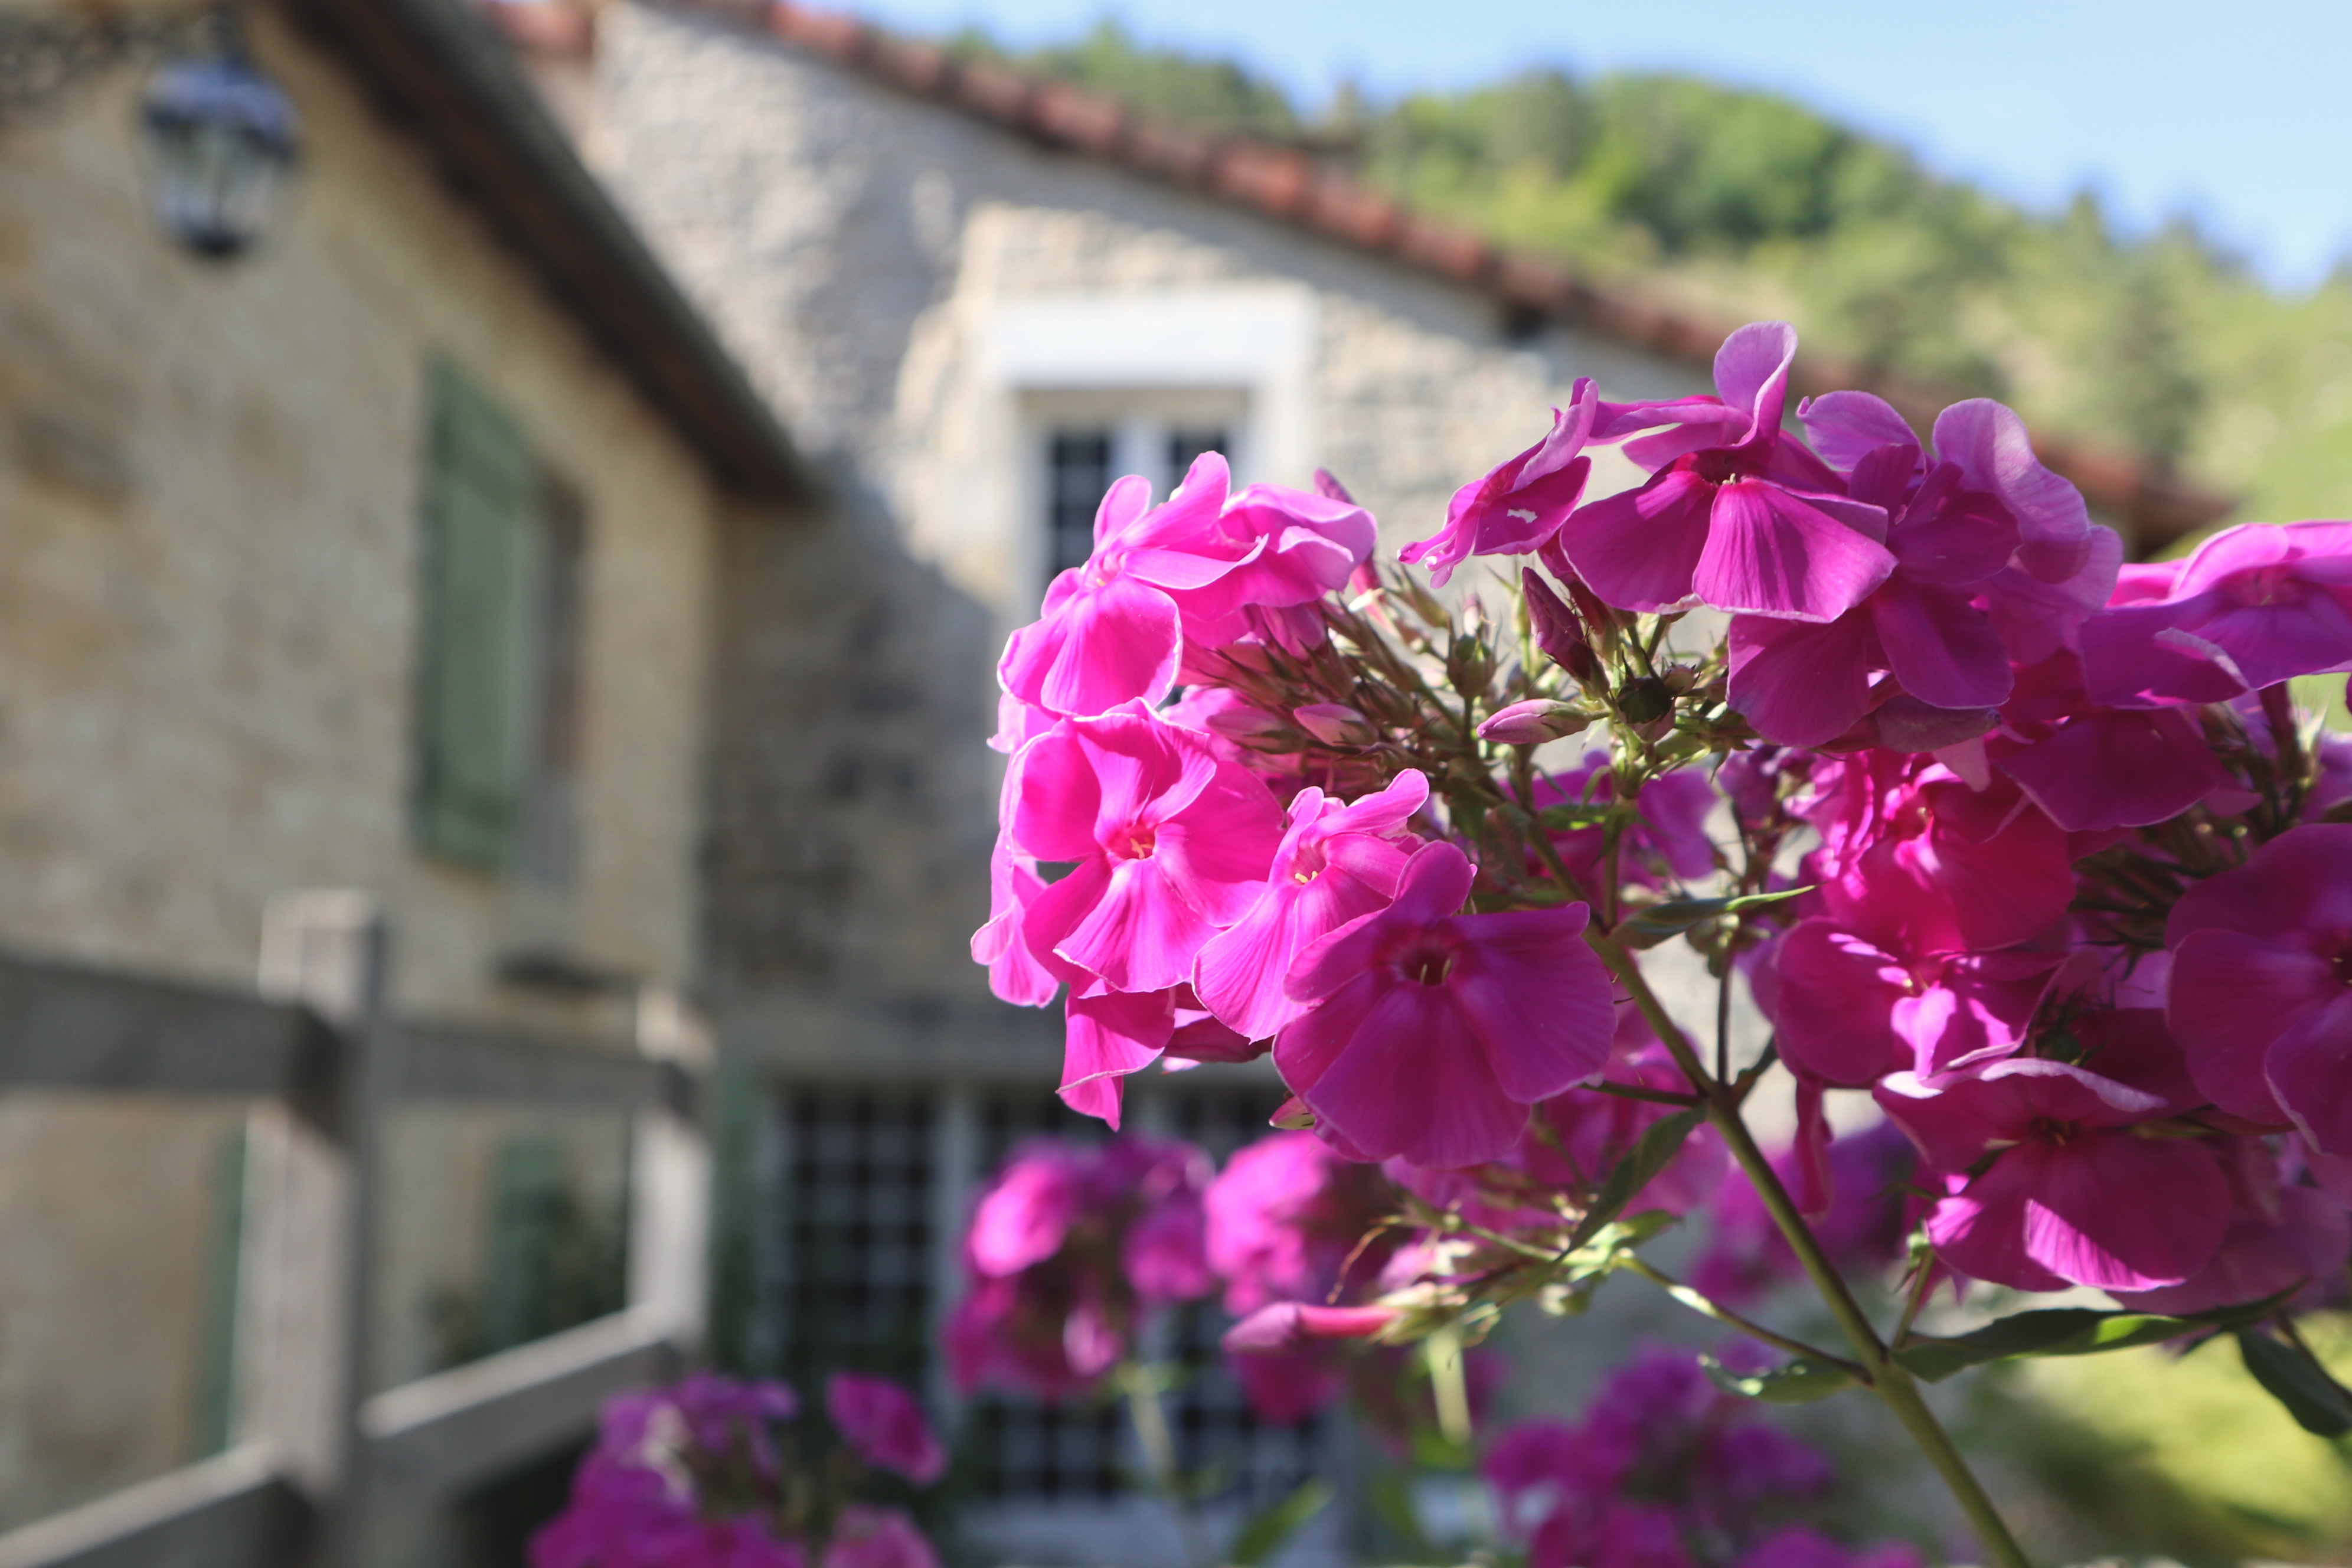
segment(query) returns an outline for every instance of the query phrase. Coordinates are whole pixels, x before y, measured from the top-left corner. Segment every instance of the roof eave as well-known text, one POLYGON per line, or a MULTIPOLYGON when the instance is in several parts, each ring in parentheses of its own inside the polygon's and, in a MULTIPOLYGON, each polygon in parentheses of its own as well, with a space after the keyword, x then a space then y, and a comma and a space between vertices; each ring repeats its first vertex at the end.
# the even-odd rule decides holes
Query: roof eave
POLYGON ((538 271, 551 295, 583 323, 710 466, 726 489, 750 500, 811 499, 820 487, 768 404, 578 156, 502 39, 458 0, 279 0, 289 16, 345 59, 383 113, 430 151, 443 178, 478 206, 497 232, 538 271))

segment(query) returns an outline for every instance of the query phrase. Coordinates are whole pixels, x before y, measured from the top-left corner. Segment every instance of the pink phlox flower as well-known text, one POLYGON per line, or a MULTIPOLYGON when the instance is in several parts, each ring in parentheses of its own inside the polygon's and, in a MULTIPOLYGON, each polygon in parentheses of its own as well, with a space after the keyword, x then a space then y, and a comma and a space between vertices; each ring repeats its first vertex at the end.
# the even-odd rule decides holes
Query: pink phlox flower
POLYGON ((2084 626, 2081 650, 2088 693, 2094 700, 2116 707, 2220 701, 2301 675, 2352 669, 2352 521, 2309 521, 2284 525, 2244 524, 2223 531, 2203 542, 2158 598, 2137 592, 2084 626))
POLYGON ((1883 1542, 1862 1550, 1847 1546, 1802 1523, 1783 1527, 1738 1557, 1730 1568, 1926 1568, 1916 1548, 1902 1542, 1883 1542))
POLYGON ((912 1394, 891 1380, 850 1373, 838 1373, 828 1381, 827 1413, 847 1444, 865 1462, 895 1472, 919 1486, 929 1486, 945 1473, 949 1458, 912 1394))
POLYGON ((1879 506, 1890 519, 1884 542, 1895 562, 1891 573, 1860 605, 1825 624, 1741 615, 1730 624, 1731 700, 1762 736, 1785 745, 1821 745, 1849 731, 1874 704, 1870 671, 1886 669, 1906 695, 1935 710, 1990 710, 2007 699, 2011 686, 2010 658, 1989 611, 1972 601, 1980 584, 2007 565, 2018 549, 2018 522, 1990 497, 1963 489, 1958 466, 1945 461, 1924 468, 1915 444, 1879 447, 1861 458, 1848 482, 1853 498, 1879 506))
POLYGON ((2042 934, 2064 916, 2075 894, 2067 836, 2005 779, 1994 778, 1982 790, 1927 758, 1865 752, 1816 770, 1813 795, 1802 806, 1821 845, 1805 861, 1802 879, 1821 885, 1821 911, 1882 949, 1910 954, 1989 951, 2012 946, 2042 934))
POLYGON ((1088 1389, 1124 1355, 1130 1325, 1139 1309, 1203 1296, 1214 1287, 1204 1256, 1201 1195, 1211 1173, 1205 1154, 1182 1142, 1119 1137, 1091 1146, 1043 1138, 1020 1145, 979 1199, 964 1248, 969 1290, 950 1314, 945 1342, 951 1373, 961 1390, 994 1384, 1056 1399, 1088 1389))
POLYGON ((2173 908, 2166 931, 2172 960, 2166 1015, 2198 1086, 2221 1110, 2259 1124, 2279 1127, 2291 1120, 2317 1152, 2333 1156, 2352 1152, 2352 825, 2300 826, 2257 849, 2243 865, 2195 885, 2173 908))
POLYGON ((1927 1230, 1944 1263, 1970 1277, 2026 1290, 2053 1290, 2074 1284, 2131 1291, 2179 1283, 2205 1267, 2223 1238, 2231 1201, 2218 1155, 2202 1139, 2137 1137, 2132 1127, 2185 1108, 2063 1061, 2016 1057, 1937 1081, 1903 1072, 1884 1079, 1874 1092, 1883 1110, 1911 1136, 1929 1169, 1943 1173, 1947 1194, 1928 1215, 1927 1230), (1967 1174, 1989 1153, 1996 1156, 1979 1174, 1967 1174))
POLYGON ((1242 542, 1218 525, 1230 480, 1223 458, 1211 452, 1197 459, 1183 483, 1163 506, 1151 507, 1149 481, 1128 475, 1109 487, 1097 515, 1095 552, 1085 564, 1061 573, 1048 589, 1039 621, 1013 634, 998 667, 1003 689, 1023 702, 1057 715, 1097 716, 1137 699, 1155 704, 1168 694, 1176 679, 1184 639, 1178 595, 1208 587, 1259 554, 1263 541, 1242 542))
MULTIPOLYGON (((1909 1141, 1896 1125, 1884 1121, 1865 1131, 1834 1141, 1827 1153, 1832 1172, 1832 1199, 1827 1214, 1813 1222, 1813 1233, 1842 1272, 1851 1276, 1882 1272, 1902 1258, 1908 1226, 1906 1200, 1898 1187, 1911 1179, 1916 1155, 1909 1141)), ((1728 1170, 1711 1210, 1708 1247, 1692 1271, 1693 1286, 1710 1299, 1734 1306, 1754 1301, 1776 1287, 1802 1278, 1801 1264, 1744 1172, 1728 1170)), ((1771 1162, 1785 1184, 1795 1184, 1794 1151, 1782 1151, 1771 1162)))
POLYGON ((1217 758, 1198 732, 1161 722, 1138 703, 1113 714, 1074 721, 1031 742, 1016 761, 1021 775, 1009 828, 1017 847, 1041 860, 1076 865, 1029 904, 1023 932, 1033 953, 1052 953, 1085 974, 1071 978, 1087 992, 1148 993, 1188 982, 1200 948, 1219 929, 1239 919, 1259 894, 1281 835, 1280 808, 1261 780, 1217 758))
MULTIPOLYGON (((1705 776, 1694 771, 1669 773, 1643 785, 1636 800, 1636 816, 1620 836, 1618 872, 1622 879, 1654 888, 1708 876, 1717 868, 1717 852, 1705 829, 1717 795, 1705 776)), ((1614 799, 1615 782, 1607 753, 1596 752, 1568 772, 1538 775, 1529 808, 1537 812, 1561 805, 1603 805, 1614 799)), ((1595 826, 1548 830, 1566 869, 1588 888, 1602 871, 1607 840, 1605 829, 1595 826)), ((1530 853, 1529 869, 1540 870, 1546 863, 1530 853)))
POLYGON ((1865 599, 1894 570, 1884 509, 1845 496, 1836 475, 1780 429, 1796 333, 1783 322, 1745 326, 1727 340, 1715 363, 1719 404, 1684 401, 1617 415, 1594 431, 1601 439, 1632 420, 1672 421, 1675 428, 1627 443, 1625 451, 1638 462, 1664 464, 1643 486, 1578 507, 1546 547, 1545 560, 1564 578, 1570 569, 1612 606, 1640 611, 1673 610, 1701 603, 1737 613, 1820 622, 1832 621, 1865 599))
POLYGON ((820 1568, 940 1568, 936 1551, 909 1517, 901 1510, 854 1503, 836 1515, 832 1534, 820 1557, 820 1568))
POLYGON ((2016 689, 2003 712, 2004 729, 1985 742, 1985 754, 1994 767, 2022 787, 2049 817, 2072 833, 2094 833, 2164 822, 2232 784, 2196 723, 2182 711, 2169 709, 2123 710, 2093 703, 2083 685, 2079 658, 2063 650, 2038 665, 2019 670, 2016 689))
POLYGON ((1568 408, 1553 410, 1553 427, 1541 440, 1455 492, 1449 504, 1445 525, 1435 536, 1406 545, 1398 554, 1402 563, 1425 566, 1434 585, 1444 587, 1455 568, 1474 555, 1521 555, 1534 552, 1555 534, 1581 498, 1591 460, 1580 455, 1602 410, 1594 381, 1581 377, 1575 383, 1568 408))
POLYGON ((1850 475, 1887 447, 1911 447, 1918 468, 1948 465, 1956 470, 1959 489, 2014 519, 2017 528, 2016 563, 2036 580, 2054 584, 2074 578, 2089 561, 2097 531, 2077 488, 2040 463, 2022 422, 2013 411, 1990 399, 1973 399, 1949 405, 1937 416, 1932 434, 1932 455, 1919 450, 1918 441, 1899 412, 1874 395, 1851 391, 1828 394, 1801 403, 1797 415, 1814 447, 1833 468, 1850 475))
POLYGON ((1186 646, 1181 675, 1191 680, 1214 680, 1222 668, 1217 654, 1237 643, 1256 640, 1299 655, 1324 642, 1326 633, 1318 601, 1346 587, 1353 573, 1370 559, 1377 542, 1377 524, 1370 513, 1349 500, 1257 483, 1234 495, 1219 514, 1215 527, 1228 548, 1249 551, 1244 563, 1204 587, 1177 594, 1186 646))
POLYGON ((1394 903, 1334 931, 1301 952, 1286 984, 1292 999, 1316 1005, 1282 1029, 1274 1058, 1293 1091, 1360 1152, 1440 1168, 1479 1163, 1506 1152, 1525 1129, 1530 1105, 1561 1092, 1605 1066, 1614 1023, 1612 986, 1601 963, 1580 938, 1590 914, 1581 903, 1540 910, 1461 915, 1475 873, 1458 847, 1436 842, 1417 852, 1406 866, 1394 903))
POLYGON ((1051 1005, 1062 984, 1053 968, 1030 949, 1023 930, 1029 906, 1044 894, 1047 885, 1037 874, 1035 859, 1020 853, 1002 836, 990 854, 990 921, 973 934, 970 943, 972 959, 989 970, 991 991, 1002 1000, 1016 1005, 1041 1006, 1051 1005))
POLYGON ((1276 851, 1261 894, 1238 920, 1202 945, 1194 981, 1201 1001, 1234 1032, 1250 1039, 1267 1039, 1306 1009, 1283 991, 1284 980, 1300 952, 1341 926, 1386 906, 1392 898, 1413 844, 1404 826, 1425 804, 1429 792, 1425 774, 1408 769, 1379 793, 1345 804, 1309 786, 1292 800, 1287 828, 1276 851))
POLYGON ((1776 946, 1773 1020, 1781 1057, 1793 1069, 1836 1087, 1864 1088, 1887 1072, 1908 1069, 1930 1075, 2016 1051, 2063 954, 2053 952, 1921 951, 1906 941, 1903 927, 1895 923, 1876 942, 1832 920, 1817 917, 1798 922, 1776 946))
POLYGON ((1237 1150, 1204 1194, 1209 1265, 1224 1281, 1225 1310, 1240 1316, 1275 1300, 1328 1301, 1335 1292, 1373 1279, 1392 1247, 1365 1238, 1387 1209, 1385 1195, 1367 1167, 1341 1158, 1309 1132, 1282 1131, 1237 1150))
POLYGON ((2094 527, 2085 564, 2071 577, 2046 583, 2013 563, 1979 585, 1979 596, 2017 668, 2041 662, 2063 649, 2079 650, 2082 627, 2102 611, 2116 584, 2124 549, 2120 535, 2106 527, 2094 527))
POLYGON ((2118 1300, 2132 1309, 2179 1315, 2263 1300, 2306 1281, 2332 1281, 2340 1278, 2352 1249, 2352 1215, 2325 1190, 2287 1180, 2281 1157, 2259 1138, 2235 1138, 2221 1144, 2223 1164, 2230 1180, 2232 1204, 2228 1230, 2209 1265, 2179 1285, 2118 1294, 2118 1300))

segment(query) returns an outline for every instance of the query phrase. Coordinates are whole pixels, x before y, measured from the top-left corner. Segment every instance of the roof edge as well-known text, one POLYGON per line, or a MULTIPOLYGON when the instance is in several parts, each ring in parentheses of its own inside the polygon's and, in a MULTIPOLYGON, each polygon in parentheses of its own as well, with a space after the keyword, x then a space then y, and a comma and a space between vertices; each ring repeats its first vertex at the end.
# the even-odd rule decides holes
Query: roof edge
MULTIPOLYGON (((949 108, 1045 146, 1090 156, 1490 295, 1509 310, 1588 331, 1696 366, 1706 367, 1731 328, 1654 305, 1629 293, 1595 288, 1547 258, 1502 247, 1474 231, 1432 218, 1322 164, 1308 152, 1246 136, 1205 131, 1142 115, 1121 102, 1064 83, 987 63, 959 60, 937 45, 898 37, 849 14, 784 0, 651 0, 656 4, 724 19, 923 100, 949 108)), ((2042 461, 2078 486, 2093 506, 2127 523, 2139 551, 2158 549, 2224 517, 2237 502, 2183 482, 2164 461, 2057 437, 2035 437, 2042 461)), ((1808 353, 1792 369, 1792 389, 1806 395, 1848 387, 1881 395, 1922 429, 1953 396, 1870 365, 1808 353)))
POLYGON ((538 271, 559 305, 579 319, 674 427, 714 468, 724 488, 751 500, 808 499, 819 492, 816 479, 768 403, 580 157, 497 32, 458 0, 278 0, 284 15, 347 63, 387 117, 430 152, 445 180, 479 208, 499 236, 538 271))

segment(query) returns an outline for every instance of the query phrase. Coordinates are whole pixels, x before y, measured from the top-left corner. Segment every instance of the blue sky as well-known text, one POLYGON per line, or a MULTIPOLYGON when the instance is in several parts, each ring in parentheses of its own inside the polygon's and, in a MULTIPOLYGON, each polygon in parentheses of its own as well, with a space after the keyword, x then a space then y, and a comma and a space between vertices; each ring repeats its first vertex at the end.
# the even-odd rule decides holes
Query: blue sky
POLYGON ((1934 6, 1896 0, 1784 0, 1777 5, 1705 0, 1598 5, 1565 0, 849 0, 862 15, 908 31, 938 32, 972 22, 1018 44, 1065 38, 1111 13, 1145 39, 1234 55, 1284 80, 1311 103, 1349 76, 1378 95, 1478 81, 1537 61, 1584 69, 1673 68, 1786 91, 1856 124, 1913 145, 1932 165, 2040 207, 2053 207, 2084 184, 2096 189, 2119 225, 2143 228, 2186 210, 2277 283, 2307 286, 2352 248, 2352 4, 2188 4, 2176 0, 1985 0, 1934 6))

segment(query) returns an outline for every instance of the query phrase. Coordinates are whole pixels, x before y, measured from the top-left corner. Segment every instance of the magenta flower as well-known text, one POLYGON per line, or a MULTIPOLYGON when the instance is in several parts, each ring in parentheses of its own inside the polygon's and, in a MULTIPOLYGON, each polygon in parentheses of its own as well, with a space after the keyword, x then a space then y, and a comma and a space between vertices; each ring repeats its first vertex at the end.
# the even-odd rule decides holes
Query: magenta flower
POLYGON ((1793 1070, 1834 1087, 1865 1088, 1888 1072, 1906 1069, 1931 1076, 2012 1053, 2019 1047, 2061 954, 2032 952, 1957 952, 1915 951, 1903 942, 1899 925, 1881 945, 1826 918, 1801 921, 1778 943, 1773 960, 1777 985, 1771 1012, 1780 1055, 1793 1070))
POLYGON ((1392 1247, 1365 1239, 1393 1201, 1378 1178, 1363 1165, 1345 1160, 1309 1132, 1286 1131, 1259 1140, 1238 1150, 1204 1194, 1207 1259, 1224 1282, 1225 1309, 1240 1317, 1276 1300, 1327 1302, 1334 1292, 1375 1278, 1392 1247))
POLYGON ((2343 1205, 2321 1189, 2284 1180, 2279 1158, 2262 1139, 2238 1138, 2221 1145, 2233 1200, 2229 1227, 2214 1257, 2204 1268, 2181 1284, 2147 1291, 2117 1293, 2119 1301, 2137 1310, 2179 1315, 2265 1300, 2305 1281, 2338 1279, 2352 1251, 2352 1218, 2343 1205))
POLYGON ((938 1554, 909 1517, 901 1510, 859 1504, 845 1509, 834 1521, 833 1533, 821 1556, 819 1568, 939 1568, 938 1554))
POLYGON ((2266 1126, 2292 1122, 2325 1155, 2352 1155, 2352 825, 2299 826, 2258 849, 2243 865, 2195 886, 2174 907, 2166 931, 2172 964, 2166 1014, 2199 1089, 2223 1110, 2266 1126))
POLYGON ((1174 595, 1182 615, 1186 679, 1213 679, 1220 672, 1216 651, 1244 641, 1272 642, 1296 654, 1323 642, 1326 634, 1318 601, 1347 585, 1351 574, 1370 557, 1377 541, 1377 523, 1370 512, 1344 498, 1259 483, 1246 488, 1224 505, 1214 526, 1224 545, 1219 552, 1244 552, 1243 563, 1213 583, 1174 595))
POLYGON ((1340 1136, 1368 1158, 1402 1157, 1416 1164, 1443 1168, 1479 1163, 1507 1152, 1526 1125, 1529 1107, 1592 1075, 1605 1064, 1615 1021, 1611 984, 1599 959, 1580 939, 1589 913, 1580 903, 1545 910, 1460 915, 1475 874, 1461 850, 1442 842, 1420 850, 1406 866, 1394 904, 1337 931, 1300 953, 1286 984, 1292 999, 1317 1005, 1278 1035, 1274 1056, 1287 1085, 1340 1136))
POLYGON ((1208 1294, 1215 1284, 1205 1258, 1201 1194, 1210 1176, 1207 1158, 1191 1144, 1120 1136, 1091 1146, 1048 1139, 1033 1140, 1015 1150, 977 1203, 963 1252, 970 1289, 950 1313, 945 1342, 950 1372, 960 1390, 1002 1385, 1053 1400, 1086 1392, 1123 1358, 1141 1310, 1208 1294))
POLYGON ((2145 594, 2148 583, 2083 627, 2082 652, 2088 694, 2098 702, 2118 706, 2220 701, 2301 675, 2352 668, 2352 522, 2308 521, 2281 526, 2249 524, 2225 530, 2205 542, 2172 578, 2160 598, 2145 594))
POLYGON ((998 668, 1002 688, 1022 702, 1054 714, 1082 717, 1102 714, 1138 698, 1153 704, 1167 695, 1176 678, 1184 637, 1176 594, 1208 587, 1255 556, 1261 545, 1237 542, 1217 525, 1230 480, 1223 458, 1204 453, 1167 504, 1150 507, 1150 484, 1139 476, 1125 476, 1108 489, 1097 514, 1095 552, 1085 565, 1062 573, 1049 588, 1039 621, 1013 634, 998 668))
POLYGON ((1802 875, 1821 884, 1822 906, 1842 929, 1862 934, 1882 951, 1909 955, 1989 951, 2012 946, 2039 935, 2065 915, 2076 891, 2067 839, 2059 826, 2021 797, 2016 786, 1996 777, 1980 791, 1927 759, 1879 752, 1859 753, 1817 769, 1815 799, 1806 810, 1822 840, 1802 875))
POLYGON ((1858 1551, 1799 1523, 1780 1530, 1737 1560, 1731 1568, 1923 1568, 1923 1562, 1916 1549, 1904 1542, 1888 1542, 1858 1551))
POLYGON ((1228 1331, 1222 1340, 1222 1348, 1235 1354, 1265 1354, 1294 1352, 1328 1342, 1365 1339, 1378 1333, 1399 1315, 1395 1309, 1381 1307, 1330 1307, 1285 1300, 1257 1310, 1228 1331))
POLYGON ((1930 1213, 1927 1227, 1943 1262, 1973 1278, 2029 1290, 2056 1290, 2071 1284, 2132 1291, 2180 1283, 2205 1267, 2221 1242, 2231 1213, 2229 1184, 2215 1152, 2200 1139, 2138 1137, 2131 1128, 2178 1109, 2164 1099, 2061 1061, 2012 1058, 1937 1081, 1902 1072, 1883 1079, 1874 1094, 1884 1110, 1912 1138, 1930 1169, 1943 1173, 1948 1194, 1930 1213), (1979 1174, 1966 1174, 1989 1154, 1997 1156, 1979 1174))
POLYGON ((1018 853, 1002 837, 991 853, 991 918, 971 939, 971 952, 974 962, 988 967, 992 992, 1002 1000, 1016 1005, 1041 1006, 1050 1004, 1060 989, 1059 976, 1028 947, 1023 930, 1029 905, 1044 893, 1046 885, 1036 874, 1034 859, 1018 853))
POLYGON ((2080 659, 2063 650, 2036 666, 2019 670, 2016 689, 2003 711, 2004 731, 1985 741, 1984 754, 1994 766, 2019 784, 2053 822, 2071 832, 2098 832, 2164 822, 2231 783, 2190 717, 2177 710, 2114 709, 2092 703, 2082 682, 2080 659))
POLYGON ((1446 523, 1437 535, 1406 545, 1398 554, 1405 563, 1425 565, 1435 586, 1444 586, 1455 568, 1473 555, 1532 554, 1556 533, 1581 498, 1591 460, 1580 455, 1603 408, 1594 381, 1581 377, 1575 383, 1568 409, 1553 409, 1553 428, 1543 439, 1455 492, 1449 504, 1446 523))
POLYGON ((1029 902, 1022 931, 1032 953, 1052 953, 1084 973, 1074 982, 1090 992, 1149 993, 1189 981, 1195 958, 1214 931, 1239 920, 1259 893, 1281 836, 1280 809, 1262 781, 1217 757, 1200 733, 1160 722, 1139 704, 1099 718, 1076 721, 1033 742, 1015 761, 1021 775, 1009 828, 1018 849, 1045 861, 1075 862, 1075 868, 1029 902))
POLYGON ((830 1379, 827 1390, 827 1413, 846 1443, 865 1462, 895 1472, 919 1486, 929 1486, 945 1472, 949 1458, 910 1393, 888 1379, 841 1372, 830 1379))
POLYGON ((1600 436, 1643 423, 1672 423, 1675 428, 1627 444, 1629 457, 1665 464, 1641 488, 1584 504, 1569 517, 1549 545, 1605 601, 1622 608, 1655 612, 1703 603, 1737 613, 1827 623, 1866 599, 1895 569, 1885 510, 1844 496, 1833 473, 1780 430, 1796 333, 1783 322, 1745 326, 1726 341, 1714 363, 1719 399, 1635 406, 1602 426, 1600 436))
POLYGON ((1289 826, 1274 855, 1263 890, 1238 920, 1202 946, 1195 984, 1202 1003, 1223 1023, 1247 1039, 1267 1039, 1305 1008, 1283 992, 1284 979, 1299 952, 1339 927, 1385 906, 1392 898, 1413 844, 1404 826, 1428 799, 1427 779, 1418 771, 1406 771, 1376 794, 1345 805, 1309 786, 1292 800, 1289 826))
POLYGON ((1824 625, 1743 615, 1731 626, 1731 700, 1761 735, 1784 745, 1820 745, 1846 732, 1872 705, 1869 672, 1886 669, 1907 695, 1937 710, 1990 709, 2006 700, 2012 686, 2009 657, 1989 612, 1970 602, 1979 586, 2007 565, 2019 546, 2017 521, 1990 499, 1963 491, 1958 466, 1943 462, 1918 473, 1922 460, 1916 444, 1879 447, 1861 460, 1850 480, 1853 495, 1884 508, 1890 519, 1885 543, 1895 561, 1892 573, 1861 605, 1824 625))

